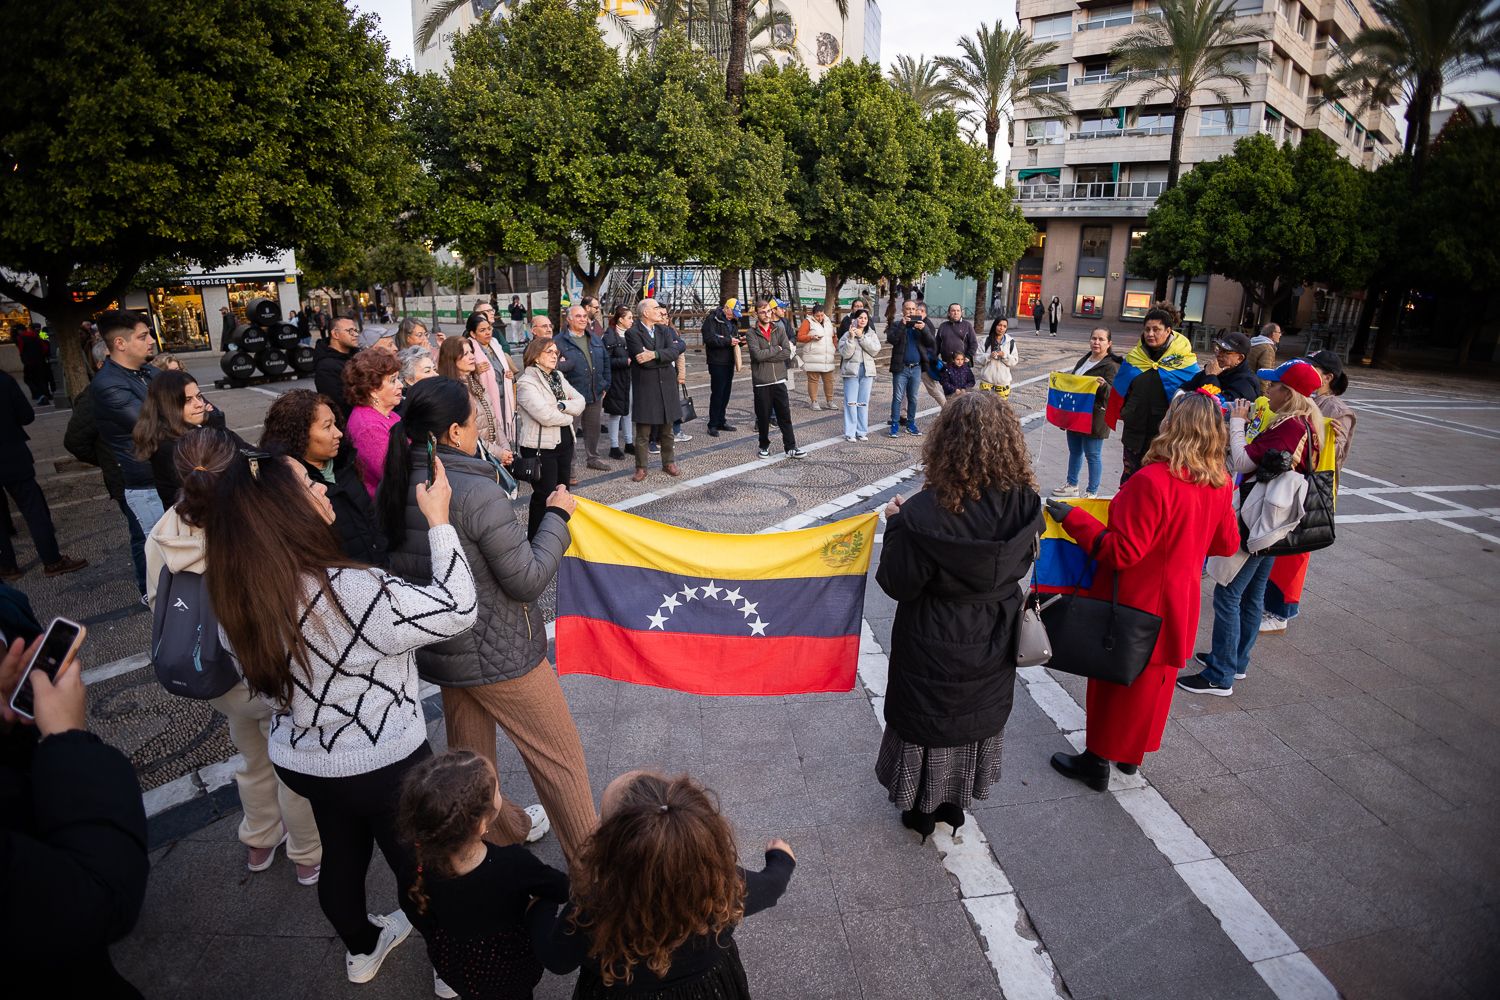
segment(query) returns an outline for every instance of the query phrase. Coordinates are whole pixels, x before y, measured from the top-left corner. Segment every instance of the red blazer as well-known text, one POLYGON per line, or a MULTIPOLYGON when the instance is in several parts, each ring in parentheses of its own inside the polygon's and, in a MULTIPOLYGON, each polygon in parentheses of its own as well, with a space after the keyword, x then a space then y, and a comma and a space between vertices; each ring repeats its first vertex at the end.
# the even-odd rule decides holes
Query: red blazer
POLYGON ((1192 653, 1199 619, 1201 577, 1207 555, 1232 555, 1240 545, 1238 525, 1232 505, 1232 488, 1228 483, 1218 488, 1192 484, 1169 473, 1166 463, 1152 462, 1130 477, 1110 503, 1108 528, 1084 510, 1074 508, 1062 526, 1087 551, 1094 551, 1101 565, 1090 595, 1108 600, 1114 580, 1104 567, 1119 570, 1120 603, 1161 616, 1164 621, 1149 665, 1180 668, 1192 653))

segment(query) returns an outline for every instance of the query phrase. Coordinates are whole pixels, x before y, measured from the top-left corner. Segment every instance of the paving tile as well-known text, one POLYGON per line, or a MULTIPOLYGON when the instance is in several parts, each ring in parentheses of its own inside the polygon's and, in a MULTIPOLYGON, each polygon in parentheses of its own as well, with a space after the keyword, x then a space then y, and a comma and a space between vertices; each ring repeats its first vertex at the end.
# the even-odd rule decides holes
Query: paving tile
POLYGON ((1153 782, 1160 793, 1217 855, 1222 857, 1294 842, 1306 836, 1301 827, 1283 813, 1273 808, 1232 773, 1169 783, 1153 782))
POLYGON ((1500 801, 1500 768, 1489 755, 1477 755, 1464 752, 1441 740, 1428 740, 1422 742, 1387 748, 1381 751, 1383 755, 1401 769, 1456 806, 1500 801))
POLYGON ((1411 720, 1427 732, 1440 737, 1456 747, 1478 754, 1487 754, 1500 734, 1499 730, 1429 686, 1419 685, 1375 692, 1374 697, 1402 716, 1411 720))
POLYGON ((1410 720, 1400 715, 1370 694, 1359 693, 1355 695, 1335 698, 1313 697, 1308 701, 1325 715, 1371 747, 1379 748, 1409 743, 1429 738, 1431 736, 1410 720))
POLYGON ((861 699, 788 704, 787 709, 797 754, 805 759, 859 753, 867 754, 873 763, 879 748, 882 731, 867 702, 861 699))
POLYGON ((1310 760, 1369 749, 1368 745, 1311 704, 1302 703, 1284 705, 1252 711, 1249 714, 1300 755, 1310 760))
POLYGON ((1028 691, 1027 685, 1018 681, 1015 687, 1014 702, 1011 713, 1004 730, 1007 742, 1015 737, 1042 734, 1052 734, 1058 731, 1056 722, 1036 705, 1028 691))
POLYGON ((976 810, 975 815, 1003 869, 1015 887, 1024 889, 1097 880, 1168 865, 1166 860, 1125 811, 1109 795, 1091 792, 1084 796, 976 810))
POLYGON ((1206 1000, 1274 1000, 1276 995, 1248 962, 1216 968, 1207 973, 1169 982, 1154 982, 1111 990, 1108 994, 1099 994, 1094 997, 1075 997, 1075 1000, 1206 1000))
POLYGON ((1294 843, 1235 855, 1225 859, 1225 864, 1302 949, 1315 948, 1389 928, 1391 922, 1367 891, 1353 885, 1319 854, 1315 847, 1306 843, 1294 843))
POLYGON ((1380 820, 1338 787, 1310 763, 1299 763, 1241 773, 1240 780, 1272 807, 1285 815, 1314 838, 1379 824, 1380 820))
MULTIPOLYGON (((179 996, 211 996, 225 1000, 296 1000, 307 995, 308 984, 318 979, 325 972, 331 953, 337 957, 339 972, 343 972, 343 945, 326 937, 299 937, 219 934, 215 936, 204 950, 202 957, 179 996)), ((415 934, 402 945, 401 949, 422 948, 420 937, 415 934)), ((344 976, 344 987, 354 988, 344 976)), ((388 971, 383 965, 382 976, 388 971)))
POLYGON ((163 933, 146 933, 138 929, 109 948, 111 959, 121 976, 151 998, 178 997, 195 982, 194 974, 214 937, 212 932, 194 933, 173 932, 163 933))
POLYGON ((773 702, 709 704, 703 707, 703 755, 706 760, 740 762, 770 760, 796 756, 796 749, 790 722, 789 706, 777 699, 773 702))
POLYGON ((1305 702, 1312 694, 1292 676, 1294 668, 1257 665, 1248 677, 1235 681, 1233 697, 1226 699, 1196 699, 1195 703, 1214 701, 1232 702, 1233 707, 1246 711, 1305 702))
POLYGON ((667 760, 700 758, 703 752, 702 709, 697 705, 677 705, 658 709, 621 709, 613 715, 612 731, 613 741, 608 754, 609 770, 615 774, 634 767, 661 766, 667 760))
POLYGON ((1404 771, 1378 752, 1369 751, 1318 760, 1314 765, 1336 784, 1384 822, 1391 822, 1399 818, 1424 816, 1452 809, 1452 804, 1404 771))
POLYGON ((1469 881, 1490 905, 1500 903, 1500 854, 1495 851, 1495 831, 1500 828, 1500 807, 1491 804, 1464 808, 1431 816, 1399 820, 1390 825, 1407 840, 1449 872, 1469 881))
POLYGON ((1408 675, 1386 663, 1372 653, 1360 648, 1343 648, 1320 653, 1317 659, 1323 666, 1365 692, 1409 685, 1410 680, 1408 675))
MULTIPOLYGON (((1178 719, 1192 736, 1228 769, 1235 772, 1285 763, 1302 759, 1299 755, 1268 729, 1245 713, 1238 712, 1200 718, 1178 719)), ((1226 702, 1232 699, 1203 699, 1226 702)))
POLYGON ((1019 803, 1060 799, 1097 794, 1079 782, 1064 777, 1050 766, 1049 760, 1055 752, 1074 753, 1073 745, 1054 728, 1050 734, 1037 734, 1012 738, 1008 732, 1004 741, 1001 776, 999 781, 991 787, 987 798, 974 800, 970 808, 976 810, 1019 803))
POLYGON ((871 910, 890 910, 926 903, 957 899, 956 888, 931 843, 921 844, 915 834, 901 827, 893 811, 888 823, 858 827, 842 825, 820 827, 819 834, 829 865, 840 910, 844 915, 871 910))
POLYGON ((898 910, 856 913, 845 917, 854 965, 865 1000, 904 1000, 920 996, 1003 1000, 995 975, 976 938, 962 904, 955 900, 926 904, 898 910))
POLYGON ((1481 902, 1471 878, 1461 878, 1445 870, 1391 827, 1379 827, 1347 831, 1312 843, 1318 854, 1352 884, 1364 889, 1386 914, 1391 925, 1402 926, 1437 919, 1455 912, 1476 908, 1481 902))
POLYGON ((766 844, 772 839, 779 838, 791 845, 796 859, 795 872, 786 892, 775 906, 774 912, 780 916, 813 916, 836 917, 839 911, 834 893, 831 874, 817 829, 810 825, 799 829, 764 823, 758 816, 751 815, 733 822, 740 864, 746 871, 758 871, 764 869, 766 844))
POLYGON ((703 761, 694 772, 694 776, 717 795, 723 812, 735 820, 773 828, 801 828, 816 820, 815 806, 796 761, 792 758, 772 761, 703 761))
POLYGON ((1394 930, 1312 948, 1308 955, 1344 996, 1364 1000, 1408 1000, 1419 997, 1423 1000, 1469 1000, 1469 995, 1439 964, 1413 945, 1410 934, 1402 930, 1394 930))
POLYGON ((748 918, 735 932, 735 941, 740 949, 752 995, 758 1000, 807 1000, 814 998, 833 1000, 860 1000, 861 996, 845 929, 841 920, 780 913, 780 906, 748 918))
POLYGON ((1493 996, 1500 985, 1500 916, 1493 908, 1482 907, 1452 914, 1407 928, 1407 934, 1417 945, 1476 999, 1493 996))
POLYGON ((559 679, 570 708, 574 714, 604 711, 613 711, 620 688, 623 686, 620 682, 605 678, 586 675, 563 675, 559 679))
POLYGON ((1141 766, 1142 773, 1154 783, 1172 782, 1227 773, 1225 766, 1212 754, 1177 720, 1169 719, 1164 730, 1161 749, 1148 755, 1141 766))
POLYGON ((1021 900, 1073 997, 1131 995, 1154 996, 1153 984, 1191 980, 1212 984, 1225 971, 1248 965, 1212 916, 1171 869, 1159 869, 1113 879, 1047 887, 1021 892, 1021 900))

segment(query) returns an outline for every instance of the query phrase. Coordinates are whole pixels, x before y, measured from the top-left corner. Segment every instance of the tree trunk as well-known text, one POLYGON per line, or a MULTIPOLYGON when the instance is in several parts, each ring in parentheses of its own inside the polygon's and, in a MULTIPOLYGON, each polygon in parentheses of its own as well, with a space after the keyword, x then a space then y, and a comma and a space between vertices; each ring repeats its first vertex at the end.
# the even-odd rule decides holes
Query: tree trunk
POLYGON ((1390 287, 1380 307, 1378 325, 1373 348, 1371 352, 1371 365, 1381 366, 1385 364, 1399 324, 1406 297, 1407 290, 1402 287, 1390 287))
POLYGON ((79 335, 81 324, 91 320, 99 305, 92 303, 75 303, 69 295, 66 299, 49 298, 41 311, 46 316, 56 332, 51 343, 57 347, 61 356, 66 393, 69 400, 75 400, 87 387, 92 375, 92 366, 85 354, 79 335))
POLYGON ((583 296, 599 298, 599 291, 610 273, 613 265, 611 262, 595 262, 594 270, 588 271, 583 268, 574 260, 570 260, 569 265, 574 275, 578 277, 583 287, 583 296))
POLYGON ((719 302, 715 305, 721 305, 727 298, 739 296, 740 272, 739 268, 724 268, 720 270, 719 283, 719 302))
POLYGON ((988 297, 989 274, 985 273, 976 280, 976 293, 973 323, 977 334, 984 322, 988 297))
POLYGON ((548 302, 548 315, 555 331, 561 331, 561 300, 563 284, 563 256, 559 253, 550 257, 547 264, 548 302))
POLYGON ((893 275, 888 278, 888 292, 886 312, 886 321, 887 325, 893 323, 897 307, 897 285, 898 279, 893 275))
MULTIPOLYGON (((1180 176, 1181 154, 1188 103, 1173 101, 1174 118, 1170 144, 1167 176, 1163 191, 1171 190, 1176 184, 1180 176)), ((1157 276, 1154 299, 1158 301, 1165 299, 1167 294, 1168 272, 1162 272, 1157 276)))
POLYGON ((730 0, 730 38, 726 71, 726 95, 734 113, 738 117, 744 93, 746 55, 748 44, 748 22, 751 4, 751 0, 730 0))
POLYGON ((825 298, 825 311, 828 316, 836 318, 839 292, 848 279, 835 274, 830 274, 826 277, 825 298))

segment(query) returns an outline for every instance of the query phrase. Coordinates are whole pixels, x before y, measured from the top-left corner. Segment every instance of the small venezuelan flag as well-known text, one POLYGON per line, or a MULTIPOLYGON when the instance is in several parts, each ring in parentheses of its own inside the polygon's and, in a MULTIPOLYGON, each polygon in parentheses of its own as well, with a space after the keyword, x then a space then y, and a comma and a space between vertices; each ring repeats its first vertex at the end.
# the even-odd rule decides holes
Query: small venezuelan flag
MULTIPOLYGON (((1063 529, 1050 515, 1046 515, 1044 530, 1040 539, 1038 556, 1034 567, 1033 582, 1037 591, 1050 593, 1084 591, 1091 587, 1097 570, 1097 561, 1090 557, 1063 529)), ((1108 524, 1109 498, 1069 499, 1063 502, 1086 510, 1104 524, 1108 524)))
POLYGON ((1046 415, 1047 422, 1064 430, 1091 433, 1093 424, 1093 413, 1097 392, 1100 386, 1099 378, 1095 376, 1054 372, 1049 375, 1046 415))
POLYGON ((620 681, 707 695, 780 695, 851 690, 855 680, 865 585, 878 518, 874 513, 799 531, 761 535, 717 534, 674 527, 581 499, 568 525, 573 539, 559 571, 556 639, 558 672, 597 675, 620 681))
POLYGON ((652 267, 647 274, 643 286, 642 298, 652 298, 656 296, 658 288, 656 272, 652 267))

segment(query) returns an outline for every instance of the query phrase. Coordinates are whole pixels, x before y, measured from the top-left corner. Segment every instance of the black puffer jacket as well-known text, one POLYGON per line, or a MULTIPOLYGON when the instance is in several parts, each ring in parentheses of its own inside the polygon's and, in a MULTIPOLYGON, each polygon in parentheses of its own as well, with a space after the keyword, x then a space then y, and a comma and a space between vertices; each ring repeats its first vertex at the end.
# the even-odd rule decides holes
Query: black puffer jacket
MULTIPOLYGON (((515 507, 497 482, 493 467, 484 460, 441 444, 437 449, 452 488, 450 520, 458 535, 475 580, 479 613, 472 630, 418 650, 416 656, 420 677, 442 686, 474 686, 522 677, 540 664, 548 651, 543 617, 535 603, 555 577, 571 540, 564 513, 549 507, 533 540, 527 541, 525 523, 517 520, 515 507)), ((427 454, 418 448, 412 452, 412 468, 405 515, 405 537, 390 553, 391 571, 419 585, 430 580, 431 564, 426 520, 415 503, 415 486, 427 478, 427 454)))
POLYGON ((893 626, 885 720, 905 742, 930 747, 960 746, 992 737, 1002 731, 1011 711, 1015 678, 1016 620, 1022 598, 1018 582, 1027 575, 1033 559, 1034 541, 1044 525, 1040 498, 1033 490, 991 491, 956 515, 941 508, 933 491, 924 489, 911 497, 888 523, 876 578, 882 589, 899 603, 893 626))
POLYGON ((603 334, 602 341, 608 357, 611 373, 609 388, 604 396, 603 409, 606 414, 622 416, 630 412, 631 395, 630 356, 624 333, 612 328, 603 334))
POLYGON ((734 339, 738 334, 737 321, 731 316, 727 316, 722 307, 709 313, 702 322, 702 334, 706 363, 710 365, 732 365, 734 361, 733 355, 734 339))
POLYGON ((347 418, 350 409, 345 400, 342 376, 344 367, 353 356, 353 352, 345 353, 334 349, 330 341, 321 341, 314 349, 314 383, 316 391, 327 396, 335 402, 337 408, 335 414, 341 427, 347 418))
POLYGON ((346 556, 373 566, 389 568, 387 542, 368 492, 364 484, 352 451, 345 457, 342 453, 335 461, 332 481, 318 468, 304 461, 302 467, 311 481, 324 484, 335 515, 334 526, 339 535, 342 549, 346 556))

